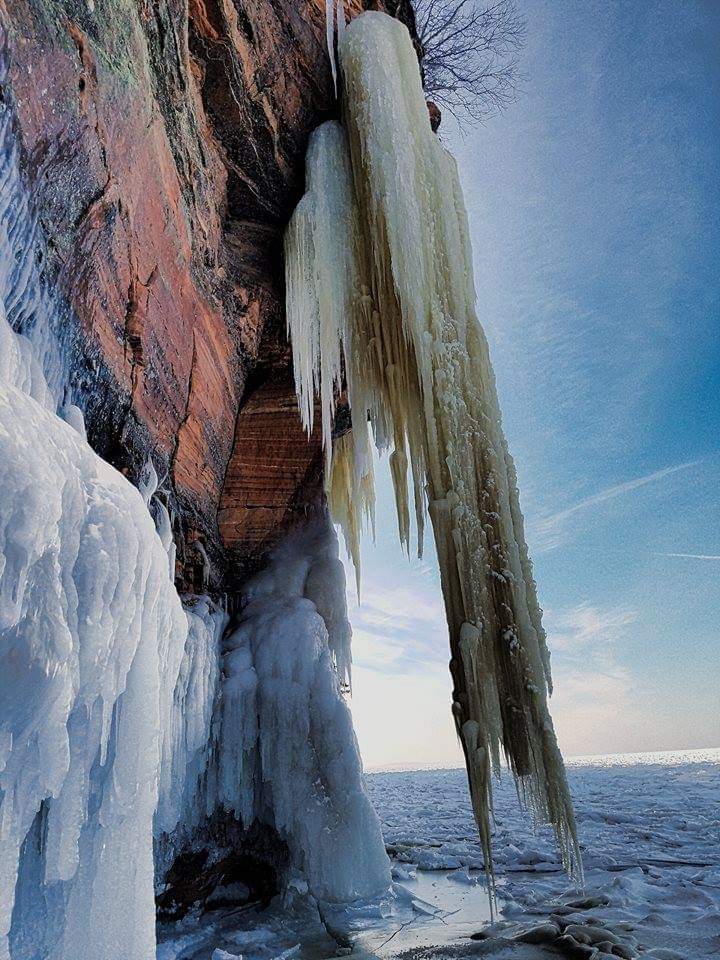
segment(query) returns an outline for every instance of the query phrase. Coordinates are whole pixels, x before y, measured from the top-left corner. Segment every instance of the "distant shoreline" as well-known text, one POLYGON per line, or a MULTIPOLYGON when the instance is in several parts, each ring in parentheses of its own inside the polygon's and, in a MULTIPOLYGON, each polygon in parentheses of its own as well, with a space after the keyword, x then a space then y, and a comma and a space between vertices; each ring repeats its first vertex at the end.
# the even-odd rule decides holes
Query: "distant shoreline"
MULTIPOLYGON (((709 747, 674 750, 582 755, 565 757, 567 767, 584 766, 595 766, 672 765, 698 763, 720 763, 720 747, 709 747)), ((418 764, 394 764, 367 766, 365 774, 423 772, 439 770, 463 770, 462 766, 453 761, 418 764)))

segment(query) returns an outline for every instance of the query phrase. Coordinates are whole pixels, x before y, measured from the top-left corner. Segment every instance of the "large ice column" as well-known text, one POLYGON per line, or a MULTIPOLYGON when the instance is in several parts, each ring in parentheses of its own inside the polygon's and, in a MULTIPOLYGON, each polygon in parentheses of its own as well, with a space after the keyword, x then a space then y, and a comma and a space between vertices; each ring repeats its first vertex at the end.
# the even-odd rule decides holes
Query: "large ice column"
POLYGON ((346 607, 344 569, 339 557, 337 539, 327 514, 316 516, 275 550, 266 567, 240 590, 241 613, 231 630, 224 630, 228 618, 205 598, 195 598, 193 608, 185 600, 190 626, 175 691, 161 770, 159 807, 155 819, 157 874, 162 880, 177 854, 227 840, 228 834, 250 837, 256 821, 274 829, 290 850, 293 867, 306 878, 311 893, 325 900, 346 901, 381 893, 390 885, 389 866, 378 820, 365 792, 357 744, 343 694, 351 680, 350 630, 346 607), (229 821, 239 829, 228 831, 229 821))
POLYGON ((223 661, 223 717, 219 749, 221 800, 225 808, 244 818, 249 810, 274 827, 288 844, 296 867, 303 873, 314 896, 328 900, 345 901, 377 895, 389 887, 389 865, 378 820, 364 788, 360 758, 349 709, 341 694, 338 672, 349 679, 349 628, 345 612, 344 576, 332 527, 323 518, 288 540, 275 554, 267 567, 243 589, 244 609, 236 629, 228 636, 223 661))
POLYGON ((365 330, 356 330, 355 318, 359 294, 365 293, 364 303, 370 303, 369 292, 361 283, 361 230, 352 181, 352 171, 345 133, 340 125, 330 121, 320 126, 311 136, 306 159, 306 192, 295 211, 285 236, 287 327, 292 341, 294 373, 302 422, 310 434, 315 412, 315 394, 319 394, 326 462, 326 486, 333 517, 340 523, 359 578, 361 529, 374 515, 373 468, 367 417, 356 415, 353 432, 343 435, 333 447, 332 433, 337 395, 345 373, 351 409, 359 411, 376 407, 372 379, 365 375, 366 354, 374 345, 363 340, 365 330))
POLYGON ((341 385, 343 355, 350 352, 345 344, 347 319, 352 315, 354 297, 359 284, 357 257, 359 226, 351 187, 352 173, 343 130, 337 123, 325 123, 311 137, 306 160, 306 192, 299 204, 288 228, 286 239, 287 321, 293 340, 293 364, 302 421, 309 433, 313 428, 316 392, 321 398, 323 441, 328 460, 331 452, 331 433, 336 397, 341 385))
POLYGON ((408 469, 420 535, 426 508, 430 514, 437 548, 450 636, 454 690, 453 713, 466 756, 473 800, 488 868, 490 864, 491 770, 498 771, 503 753, 535 818, 553 823, 568 866, 581 871, 571 801, 546 702, 550 682, 549 657, 525 541, 514 466, 505 441, 486 339, 476 316, 471 245, 456 164, 431 131, 415 51, 405 26, 384 14, 366 13, 352 21, 340 46, 347 139, 337 125, 324 125, 314 134, 308 154, 307 190, 287 233, 288 323, 296 359, 296 379, 307 422, 314 388, 320 395, 324 438, 332 437, 333 394, 344 371, 355 431, 361 432, 348 470, 348 450, 335 449, 329 487, 352 544, 368 498, 364 460, 369 419, 379 448, 390 446, 401 541, 409 543, 410 516, 408 469), (315 242, 298 243, 306 235, 315 242))
POLYGON ((50 327, 50 304, 35 271, 34 227, 18 175, 6 114, 1 120, 0 231, 0 958, 64 960, 149 960, 155 956, 152 825, 157 799, 162 740, 171 726, 174 691, 185 644, 188 623, 168 572, 168 558, 140 492, 89 448, 82 432, 55 415, 62 391, 45 377, 61 370, 50 327))

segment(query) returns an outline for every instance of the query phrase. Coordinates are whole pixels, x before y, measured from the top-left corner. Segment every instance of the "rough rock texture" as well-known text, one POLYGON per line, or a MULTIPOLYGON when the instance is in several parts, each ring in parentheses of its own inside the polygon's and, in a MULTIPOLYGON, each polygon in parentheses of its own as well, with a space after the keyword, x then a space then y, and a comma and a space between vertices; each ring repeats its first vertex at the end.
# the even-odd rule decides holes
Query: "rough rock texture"
MULTIPOLYGON (((240 563, 243 573, 319 494, 321 466, 316 436, 309 443, 300 431, 284 335, 281 234, 303 187, 305 143, 311 130, 336 110, 324 37, 326 0, 0 0, 0 30, 9 68, 0 93, 14 107, 25 172, 47 244, 46 274, 63 299, 62 333, 70 353, 74 399, 84 408, 90 441, 99 453, 134 477, 149 455, 168 476, 166 486, 176 517, 179 581, 192 582, 195 540, 204 544, 212 560, 212 586, 218 591, 240 563)), ((369 7, 383 9, 413 24, 410 0, 345 0, 351 15, 369 7)))

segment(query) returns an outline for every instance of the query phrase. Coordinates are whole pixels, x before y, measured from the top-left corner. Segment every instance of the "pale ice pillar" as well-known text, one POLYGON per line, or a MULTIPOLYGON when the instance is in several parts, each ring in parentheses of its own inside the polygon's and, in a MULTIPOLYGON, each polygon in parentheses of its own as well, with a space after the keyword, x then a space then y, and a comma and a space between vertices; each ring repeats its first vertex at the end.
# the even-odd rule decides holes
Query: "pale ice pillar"
POLYGON ((472 796, 488 869, 490 865, 491 772, 505 756, 534 817, 554 825, 567 866, 579 875, 581 868, 570 796, 547 705, 550 682, 549 657, 523 529, 514 464, 507 450, 486 339, 477 317, 468 224, 455 162, 431 131, 415 50, 405 26, 384 14, 366 13, 351 21, 340 48, 345 129, 327 123, 313 134, 307 160, 307 190, 286 233, 287 313, 295 360, 296 383, 306 423, 311 419, 315 393, 319 393, 326 452, 331 446, 337 392, 345 384, 357 439, 335 444, 327 487, 353 553, 358 531, 371 500, 367 462, 368 420, 379 449, 390 447, 401 541, 408 545, 410 528, 409 476, 420 538, 427 510, 435 536, 450 637, 455 722, 466 756, 472 796))

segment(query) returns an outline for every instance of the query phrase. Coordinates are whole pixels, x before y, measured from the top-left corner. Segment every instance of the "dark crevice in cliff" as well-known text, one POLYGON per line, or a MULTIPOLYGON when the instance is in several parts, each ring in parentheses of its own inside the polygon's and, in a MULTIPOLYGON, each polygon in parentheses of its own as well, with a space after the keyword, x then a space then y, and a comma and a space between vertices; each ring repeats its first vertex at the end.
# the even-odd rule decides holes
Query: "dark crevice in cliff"
POLYGON ((175 481, 175 473, 178 454, 182 440, 182 433, 189 420, 191 413, 191 402, 193 394, 194 384, 194 379, 197 363, 197 338, 196 333, 193 329, 192 336, 192 350, 187 391, 184 404, 184 408, 182 416, 174 438, 174 442, 169 459, 169 475, 174 484, 175 481))
POLYGON ((277 206, 277 198, 283 191, 281 179, 267 162, 268 156, 273 157, 274 147, 263 107, 258 101, 258 94, 245 82, 237 63, 237 55, 224 40, 216 40, 200 35, 193 23, 190 30, 190 50, 196 59, 205 65, 201 88, 204 105, 218 141, 222 146, 228 174, 227 195, 227 212, 242 211, 244 218, 264 222, 281 222, 283 218, 277 206))
POLYGON ((202 138, 191 108, 191 95, 186 74, 188 67, 184 38, 187 28, 187 14, 183 4, 152 4, 147 7, 146 35, 149 61, 152 68, 150 74, 155 100, 161 115, 181 182, 183 197, 188 210, 192 210, 201 199, 203 184, 199 174, 209 165, 202 138))

